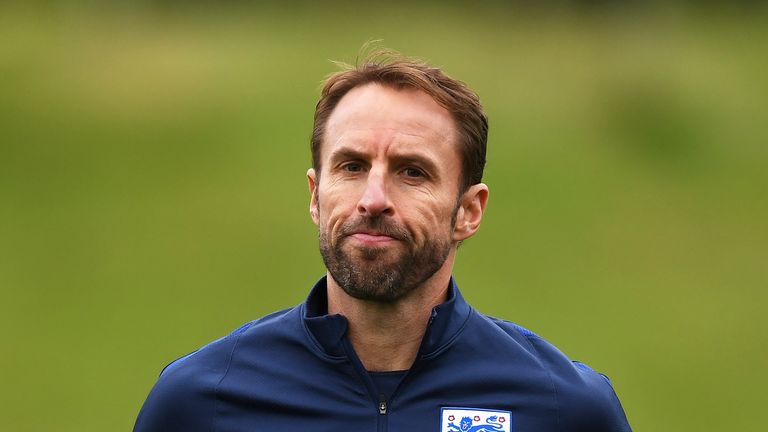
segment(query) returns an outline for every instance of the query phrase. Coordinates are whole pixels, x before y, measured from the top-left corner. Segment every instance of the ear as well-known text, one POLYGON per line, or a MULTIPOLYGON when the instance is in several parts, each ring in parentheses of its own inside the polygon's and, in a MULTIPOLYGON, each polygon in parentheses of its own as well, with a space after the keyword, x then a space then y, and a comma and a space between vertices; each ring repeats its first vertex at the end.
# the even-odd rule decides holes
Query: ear
POLYGON ((317 186, 317 179, 315 170, 311 167, 307 172, 307 176, 309 189, 311 196, 310 201, 310 205, 309 209, 310 215, 315 225, 319 225, 318 197, 317 196, 318 191, 317 186))
POLYGON ((488 186, 482 183, 478 183, 469 187, 462 196, 459 203, 453 234, 453 241, 462 241, 474 235, 478 230, 487 204, 489 193, 488 186))

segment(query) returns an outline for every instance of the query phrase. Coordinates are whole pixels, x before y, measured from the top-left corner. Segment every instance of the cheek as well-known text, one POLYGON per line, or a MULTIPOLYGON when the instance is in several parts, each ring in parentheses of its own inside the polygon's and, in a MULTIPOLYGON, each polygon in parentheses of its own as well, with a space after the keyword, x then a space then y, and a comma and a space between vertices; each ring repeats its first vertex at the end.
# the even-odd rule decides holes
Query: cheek
POLYGON ((355 198, 358 194, 357 190, 349 185, 344 183, 328 181, 321 184, 318 190, 318 198, 319 208, 325 212, 334 211, 341 209, 346 212, 348 207, 354 208, 357 202, 355 198))
POLYGON ((336 233, 347 218, 347 211, 345 208, 345 203, 334 198, 336 197, 325 195, 320 195, 319 200, 318 211, 319 229, 332 236, 336 233))
POLYGON ((332 233, 335 222, 333 222, 339 218, 334 214, 334 208, 326 206, 327 207, 320 206, 319 213, 319 229, 328 233, 332 233))
POLYGON ((407 226, 418 244, 424 244, 432 239, 449 235, 452 233, 453 229, 452 225, 453 207, 447 208, 439 207, 441 208, 421 209, 415 209, 407 215, 404 215, 404 219, 412 222, 407 226))

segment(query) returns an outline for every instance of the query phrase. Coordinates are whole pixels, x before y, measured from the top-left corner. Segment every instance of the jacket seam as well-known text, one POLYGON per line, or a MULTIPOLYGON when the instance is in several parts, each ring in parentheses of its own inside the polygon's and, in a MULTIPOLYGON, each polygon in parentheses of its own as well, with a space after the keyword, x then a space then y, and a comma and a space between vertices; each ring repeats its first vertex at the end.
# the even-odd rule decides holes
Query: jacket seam
MULTIPOLYGON (((556 413, 557 429, 560 431, 562 431, 560 411, 560 406, 557 388, 551 373, 549 369, 542 366, 542 368, 545 372, 549 380, 552 390, 556 413)), ((541 338, 535 335, 529 336, 523 335, 526 341, 535 352, 540 355, 539 351, 530 339, 537 339, 541 340, 541 338)))
POLYGON ((224 372, 214 387, 214 406, 213 415, 211 421, 211 431, 214 432, 216 431, 216 420, 218 416, 219 404, 219 388, 221 384, 227 375, 230 369, 234 353, 239 343, 239 340, 243 332, 239 332, 233 344, 232 348, 230 352, 227 360, 227 364, 224 372))

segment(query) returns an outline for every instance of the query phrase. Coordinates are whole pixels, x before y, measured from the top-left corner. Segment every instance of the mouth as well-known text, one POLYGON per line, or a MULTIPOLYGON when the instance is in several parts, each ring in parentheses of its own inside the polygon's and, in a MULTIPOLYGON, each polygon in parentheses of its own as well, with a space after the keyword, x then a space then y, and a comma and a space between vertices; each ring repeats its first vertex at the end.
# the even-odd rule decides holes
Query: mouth
POLYGON ((389 221, 381 219, 371 220, 363 218, 349 220, 342 225, 339 234, 339 242, 344 242, 348 241, 351 245, 366 249, 374 249, 387 248, 401 242, 406 243, 410 243, 410 237, 405 229, 400 227, 393 221, 389 221))
POLYGON ((353 239, 359 242, 367 245, 378 246, 384 245, 391 242, 397 241, 397 239, 389 235, 383 233, 375 232, 356 232, 348 235, 353 239))

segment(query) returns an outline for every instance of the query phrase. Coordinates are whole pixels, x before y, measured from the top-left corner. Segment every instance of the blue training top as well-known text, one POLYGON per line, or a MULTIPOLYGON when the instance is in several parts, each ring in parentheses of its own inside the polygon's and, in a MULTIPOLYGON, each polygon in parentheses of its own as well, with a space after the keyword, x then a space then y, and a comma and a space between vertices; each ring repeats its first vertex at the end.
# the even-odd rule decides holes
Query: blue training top
POLYGON ((466 303, 452 278, 448 301, 434 308, 416 360, 396 385, 382 393, 355 353, 346 335, 348 321, 341 315, 327 315, 326 278, 316 284, 304 304, 260 318, 168 365, 151 391, 136 421, 134 432, 169 432, 278 431, 285 432, 329 431, 542 432, 606 432, 631 431, 619 401, 608 379, 581 363, 571 361, 554 346, 519 325, 480 314, 466 303))

